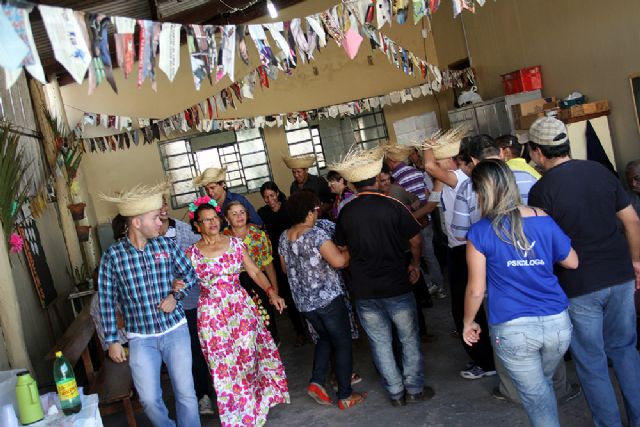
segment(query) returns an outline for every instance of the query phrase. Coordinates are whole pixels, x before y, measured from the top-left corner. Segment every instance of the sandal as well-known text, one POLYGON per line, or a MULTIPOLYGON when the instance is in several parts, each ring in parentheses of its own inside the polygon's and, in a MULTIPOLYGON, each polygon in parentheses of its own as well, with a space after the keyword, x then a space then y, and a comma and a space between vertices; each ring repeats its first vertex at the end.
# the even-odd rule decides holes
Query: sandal
POLYGON ((307 389, 307 394, 320 405, 330 405, 333 403, 331 399, 328 395, 324 387, 316 383, 310 383, 307 389))
MULTIPOLYGON (((350 383, 352 386, 361 382, 362 378, 358 373, 354 372, 351 377, 351 381, 350 383)), ((338 392, 338 386, 335 377, 331 380, 331 385, 334 391, 338 392)))
POLYGON ((363 403, 367 396, 366 392, 361 393, 353 393, 349 398, 343 399, 338 400, 338 406, 340 410, 345 410, 354 406, 358 404, 363 403))

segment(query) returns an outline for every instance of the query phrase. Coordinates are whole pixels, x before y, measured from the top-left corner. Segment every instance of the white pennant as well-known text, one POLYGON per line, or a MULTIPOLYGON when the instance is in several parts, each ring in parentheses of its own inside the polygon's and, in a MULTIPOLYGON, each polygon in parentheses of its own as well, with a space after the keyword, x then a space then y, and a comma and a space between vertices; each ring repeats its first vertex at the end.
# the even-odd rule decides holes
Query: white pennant
POLYGON ((387 22, 391 23, 391 10, 389 0, 376 0, 376 11, 377 25, 377 29, 379 29, 387 22))
POLYGON ((77 83, 81 84, 83 80, 91 61, 91 56, 83 36, 82 31, 72 9, 38 5, 39 9, 57 61, 64 66, 77 83))
POLYGON ((313 30, 319 37, 319 43, 320 47, 326 47, 326 34, 322 25, 320 19, 318 15, 312 16, 307 16, 306 19, 308 23, 313 30))
POLYGON ((166 74, 168 79, 173 82, 180 65, 180 34, 181 24, 169 23, 163 23, 159 38, 160 47, 159 60, 159 68, 166 74))
POLYGON ((282 25, 282 23, 266 23, 268 24, 263 24, 269 31, 272 37, 276 43, 285 55, 288 58, 292 58, 291 50, 288 43, 278 28, 278 24, 282 25))
POLYGON ((234 81, 235 63, 236 28, 234 25, 227 25, 222 27, 223 36, 222 39, 222 56, 223 74, 227 74, 232 81, 234 81))

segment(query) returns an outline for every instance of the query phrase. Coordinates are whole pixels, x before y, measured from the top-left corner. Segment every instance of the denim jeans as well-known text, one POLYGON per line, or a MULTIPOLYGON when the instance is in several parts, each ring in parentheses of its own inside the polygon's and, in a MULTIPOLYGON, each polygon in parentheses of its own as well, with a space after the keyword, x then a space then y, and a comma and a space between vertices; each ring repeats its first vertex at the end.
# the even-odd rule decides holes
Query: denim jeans
POLYGON ((428 270, 428 274, 425 274, 425 281, 434 283, 438 286, 442 287, 444 283, 444 280, 440 266, 435 254, 433 239, 434 233, 433 228, 433 224, 429 224, 421 230, 422 244, 422 256, 426 263, 428 270))
POLYGON ((609 375, 607 357, 611 360, 624 399, 629 425, 635 427, 640 426, 640 359, 636 345, 636 313, 634 303, 634 281, 596 291, 570 299, 569 311, 574 327, 571 351, 576 364, 576 369, 596 427, 613 427, 622 425, 615 393, 609 375))
POLYGON ((338 400, 347 398, 352 395, 351 380, 353 359, 352 354, 352 342, 349 315, 342 294, 326 306, 309 312, 302 312, 303 315, 311 324, 319 336, 315 348, 311 382, 324 386, 327 373, 329 368, 332 351, 335 356, 335 364, 336 378, 338 385, 338 400))
POLYGON ((145 338, 135 338, 129 341, 130 359, 130 364, 133 380, 145 413, 150 420, 154 427, 175 427, 174 421, 169 418, 167 409, 162 398, 160 371, 163 360, 167 367, 175 396, 177 419, 179 427, 200 427, 200 420, 198 406, 191 370, 192 360, 190 338, 187 323, 161 336, 145 338))
POLYGON ((419 338, 416 303, 412 292, 395 297, 375 299, 362 299, 356 301, 357 311, 362 325, 369 339, 374 363, 383 378, 383 385, 391 399, 400 399, 406 392, 412 394, 422 392, 424 385, 424 361, 419 338), (402 373, 397 366, 393 351, 392 340, 392 333, 394 326, 402 349, 402 373))
POLYGON ((556 399, 553 388, 552 377, 557 366, 567 350, 571 341, 572 326, 567 310, 558 314, 533 317, 523 317, 490 326, 490 333, 496 354, 503 363, 517 390, 530 422, 535 427, 559 427, 558 411, 556 399))

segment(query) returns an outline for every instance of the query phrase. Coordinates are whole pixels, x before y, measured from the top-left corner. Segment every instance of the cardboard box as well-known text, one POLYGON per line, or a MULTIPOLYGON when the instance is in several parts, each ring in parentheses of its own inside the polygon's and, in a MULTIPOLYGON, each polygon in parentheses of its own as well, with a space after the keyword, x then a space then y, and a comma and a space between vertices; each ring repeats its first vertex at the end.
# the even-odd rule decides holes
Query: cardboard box
POLYGON ((512 106, 513 112, 515 117, 526 116, 532 114, 541 112, 547 109, 553 108, 557 106, 557 102, 555 97, 551 97, 549 98, 542 98, 529 101, 518 104, 512 106))
POLYGON ((607 100, 600 100, 584 104, 574 105, 569 108, 561 109, 558 114, 558 119, 562 120, 566 120, 571 118, 575 118, 587 115, 600 113, 605 112, 609 110, 609 105, 607 100))
POLYGON ((542 111, 537 113, 536 113, 518 117, 516 120, 516 129, 523 130, 528 130, 531 126, 539 117, 543 117, 545 115, 542 111))

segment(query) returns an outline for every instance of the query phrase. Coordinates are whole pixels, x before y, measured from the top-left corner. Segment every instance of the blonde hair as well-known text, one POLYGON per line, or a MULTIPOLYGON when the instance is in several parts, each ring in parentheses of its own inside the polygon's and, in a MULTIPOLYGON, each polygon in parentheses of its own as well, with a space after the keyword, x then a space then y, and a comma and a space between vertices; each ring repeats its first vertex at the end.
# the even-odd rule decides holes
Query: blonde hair
POLYGON ((474 189, 478 196, 478 206, 483 216, 491 220, 493 229, 499 239, 514 246, 518 252, 525 253, 531 250, 532 246, 524 233, 522 216, 518 208, 522 203, 519 190, 514 175, 507 165, 501 160, 490 159, 482 161, 475 166, 471 177, 474 189))

